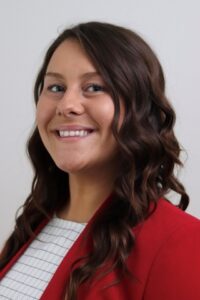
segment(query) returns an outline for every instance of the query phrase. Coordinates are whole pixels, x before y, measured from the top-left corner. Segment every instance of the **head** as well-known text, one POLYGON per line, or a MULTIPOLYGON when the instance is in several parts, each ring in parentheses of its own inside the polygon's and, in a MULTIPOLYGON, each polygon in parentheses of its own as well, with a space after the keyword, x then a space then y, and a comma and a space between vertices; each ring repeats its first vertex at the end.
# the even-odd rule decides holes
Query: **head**
MULTIPOLYGON (((58 168, 69 174, 83 174, 84 178, 89 175, 98 180, 100 176, 107 180, 116 173, 118 161, 117 156, 117 144, 112 132, 111 126, 114 115, 114 104, 106 83, 77 39, 73 38, 68 38, 59 45, 54 52, 47 67, 44 79, 43 88, 38 100, 37 107, 37 125, 42 141, 58 168)), ((120 124, 122 121, 123 105, 121 105, 120 124)))
MULTIPOLYGON (((64 30, 48 49, 43 64, 36 81, 34 93, 36 106, 38 106, 45 88, 46 72, 56 70, 56 59, 61 51, 64 58, 66 54, 66 63, 70 47, 78 50, 84 57, 91 68, 98 73, 100 79, 106 87, 107 100, 110 104, 109 112, 110 112, 107 130, 111 130, 115 140, 110 148, 109 157, 117 153, 117 167, 116 190, 119 185, 130 198, 130 193, 136 199, 136 194, 140 195, 147 191, 146 199, 153 199, 165 194, 174 185, 168 181, 172 174, 175 164, 181 164, 178 158, 180 150, 178 143, 174 135, 173 128, 175 120, 175 114, 165 95, 165 83, 162 68, 154 52, 144 40, 131 30, 111 24, 96 22, 89 22, 64 30), (126 185, 127 178, 132 179, 126 185)), ((69 117, 63 115, 62 105, 54 110, 55 116, 52 127, 63 121, 69 117), (62 116, 59 120, 59 109, 62 116)), ((48 152, 46 152, 37 128, 35 134, 43 151, 50 168, 55 165, 48 152)), ((72 122, 79 116, 83 116, 82 105, 75 111, 70 111, 73 115, 72 122)), ((101 145, 100 150, 104 149, 107 142, 111 137, 110 132, 101 145)), ((64 171, 68 171, 61 161, 56 166, 64 171)), ((94 123, 90 120, 90 124, 95 129, 94 123)), ((83 118, 81 122, 89 122, 83 118)), ((136 207, 139 202, 135 201, 136 207)), ((98 101, 96 105, 98 109, 98 101)))

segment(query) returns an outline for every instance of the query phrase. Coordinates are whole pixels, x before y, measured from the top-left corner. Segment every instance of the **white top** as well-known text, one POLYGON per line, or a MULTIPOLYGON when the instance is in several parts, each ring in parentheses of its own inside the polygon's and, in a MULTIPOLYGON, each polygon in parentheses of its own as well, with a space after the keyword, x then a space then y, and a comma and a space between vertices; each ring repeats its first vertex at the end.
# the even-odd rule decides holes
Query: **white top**
POLYGON ((49 282, 53 276, 56 270, 67 253, 86 225, 79 223, 65 220, 58 218, 54 215, 52 219, 47 224, 27 248, 23 254, 6 274, 0 282, 0 299, 26 300, 31 299, 40 299, 49 282))

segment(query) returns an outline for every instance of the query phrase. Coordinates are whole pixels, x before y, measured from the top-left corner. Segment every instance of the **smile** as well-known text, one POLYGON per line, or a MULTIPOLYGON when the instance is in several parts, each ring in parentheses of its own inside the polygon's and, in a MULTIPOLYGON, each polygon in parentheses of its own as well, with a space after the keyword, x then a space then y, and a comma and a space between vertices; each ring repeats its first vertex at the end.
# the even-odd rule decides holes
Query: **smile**
POLYGON ((91 134, 91 131, 83 130, 64 130, 66 131, 61 130, 59 131, 58 132, 59 136, 62 137, 82 137, 87 136, 90 132, 91 134))

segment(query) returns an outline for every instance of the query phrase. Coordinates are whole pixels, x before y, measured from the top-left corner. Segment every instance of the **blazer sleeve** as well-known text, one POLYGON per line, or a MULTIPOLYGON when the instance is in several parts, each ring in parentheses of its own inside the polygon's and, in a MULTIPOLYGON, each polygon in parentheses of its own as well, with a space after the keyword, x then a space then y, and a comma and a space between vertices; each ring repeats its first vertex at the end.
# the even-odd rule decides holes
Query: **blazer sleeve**
POLYGON ((186 300, 190 299, 195 300, 200 300, 200 222, 198 221, 190 224, 187 224, 176 230, 171 235, 164 243, 158 252, 152 264, 149 274, 144 294, 144 300, 186 300))

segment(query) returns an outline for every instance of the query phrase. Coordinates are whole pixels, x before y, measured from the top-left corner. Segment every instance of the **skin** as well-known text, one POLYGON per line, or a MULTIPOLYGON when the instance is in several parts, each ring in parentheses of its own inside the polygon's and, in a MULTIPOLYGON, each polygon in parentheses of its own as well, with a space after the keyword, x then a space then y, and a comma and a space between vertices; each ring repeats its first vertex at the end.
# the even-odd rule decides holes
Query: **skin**
MULTIPOLYGON (((44 87, 37 105, 36 120, 39 132, 44 145, 58 167, 69 174, 70 198, 65 208, 59 212, 58 217, 79 222, 87 222, 105 199, 112 192, 115 175, 117 171, 117 145, 111 130, 111 124, 114 114, 114 105, 105 83, 88 57, 84 50, 76 40, 68 39, 58 46, 53 55, 49 63, 44 81, 44 87), (62 141, 56 136, 55 129, 62 125, 71 126, 75 125, 88 127, 93 129, 94 131, 86 137, 66 138, 62 141)), ((123 117, 123 108, 120 118, 120 125, 123 117)))

